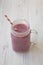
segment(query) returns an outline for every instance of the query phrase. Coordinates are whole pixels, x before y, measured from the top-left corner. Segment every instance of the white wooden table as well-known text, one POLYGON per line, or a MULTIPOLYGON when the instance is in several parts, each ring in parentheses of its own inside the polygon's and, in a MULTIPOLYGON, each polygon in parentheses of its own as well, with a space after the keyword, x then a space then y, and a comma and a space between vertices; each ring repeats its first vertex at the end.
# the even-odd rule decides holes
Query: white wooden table
POLYGON ((0 65, 43 65, 43 0, 0 0, 0 65), (19 12, 22 12, 20 11, 18 10, 17 5, 18 6, 20 6, 20 8, 22 11, 23 12, 21 14, 24 13, 25 14, 24 17, 25 19, 26 17, 29 22, 32 29, 34 28, 35 29, 38 31, 38 37, 37 35, 38 40, 38 44, 37 42, 38 47, 31 47, 30 52, 26 53, 23 54, 22 52, 21 54, 19 53, 13 52, 12 48, 11 47, 10 31, 10 25, 6 20, 4 17, 4 14, 8 14, 8 15, 12 20, 16 20, 15 19, 20 17, 18 17, 19 13, 19 12), (6 49, 3 51, 3 47, 6 46, 6 44, 8 48, 4 48, 6 49), (23 11, 22 9, 22 6, 23 7, 23 11), (18 13, 17 11, 18 11, 19 11, 18 13), (6 55, 6 59, 5 57, 6 55), (25 13, 26 11, 26 14, 25 13))

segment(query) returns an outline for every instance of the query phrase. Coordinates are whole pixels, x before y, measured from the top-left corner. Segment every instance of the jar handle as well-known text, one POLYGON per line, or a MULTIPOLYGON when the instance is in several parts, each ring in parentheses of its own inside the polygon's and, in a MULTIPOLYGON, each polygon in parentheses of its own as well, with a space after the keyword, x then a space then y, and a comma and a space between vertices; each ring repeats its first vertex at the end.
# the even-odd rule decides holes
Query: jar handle
POLYGON ((38 32, 34 29, 31 29, 31 46, 36 45, 37 41, 38 32), (33 37, 32 35, 33 33, 33 37))

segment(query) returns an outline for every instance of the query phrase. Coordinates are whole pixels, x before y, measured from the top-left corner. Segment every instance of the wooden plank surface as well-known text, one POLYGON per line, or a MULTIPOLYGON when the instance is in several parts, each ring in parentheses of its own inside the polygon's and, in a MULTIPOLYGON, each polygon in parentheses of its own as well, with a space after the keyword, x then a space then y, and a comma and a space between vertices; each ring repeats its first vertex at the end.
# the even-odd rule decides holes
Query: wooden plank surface
POLYGON ((43 65, 43 0, 0 0, 0 65, 43 65), (21 54, 13 52, 11 48, 11 44, 10 33, 10 29, 11 29, 10 25, 6 20, 4 17, 5 14, 7 14, 11 19, 12 20, 14 21, 15 19, 24 18, 28 20, 32 29, 34 28, 35 29, 38 31, 38 37, 37 35, 38 42, 37 44, 39 45, 37 46, 41 48, 41 50, 36 48, 35 46, 35 48, 31 48, 30 52, 26 53, 22 54, 24 53, 21 54), (3 51, 4 46, 8 45, 7 46, 9 47, 7 48, 3 51))

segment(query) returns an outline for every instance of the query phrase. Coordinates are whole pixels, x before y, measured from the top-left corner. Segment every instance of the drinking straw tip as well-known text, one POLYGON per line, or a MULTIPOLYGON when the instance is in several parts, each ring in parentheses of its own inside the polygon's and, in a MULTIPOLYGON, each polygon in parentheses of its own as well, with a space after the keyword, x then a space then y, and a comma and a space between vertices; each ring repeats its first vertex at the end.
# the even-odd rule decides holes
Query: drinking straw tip
POLYGON ((7 15, 3 15, 6 17, 7 17, 7 15))

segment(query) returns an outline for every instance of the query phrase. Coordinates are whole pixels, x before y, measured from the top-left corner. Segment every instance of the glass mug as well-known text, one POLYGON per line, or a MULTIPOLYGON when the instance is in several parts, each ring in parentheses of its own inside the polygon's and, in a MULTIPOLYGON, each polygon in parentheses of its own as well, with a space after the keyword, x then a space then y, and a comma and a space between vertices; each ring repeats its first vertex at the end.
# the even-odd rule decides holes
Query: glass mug
MULTIPOLYGON (((13 50, 19 52, 25 52, 29 50, 32 44, 31 43, 31 39, 30 41, 31 36, 31 31, 29 22, 24 19, 18 19, 20 20, 16 20, 13 22, 14 24, 15 25, 11 26, 11 34, 12 46, 13 50)), ((33 32, 32 33, 38 34, 37 33, 37 31, 33 30, 33 32)))

